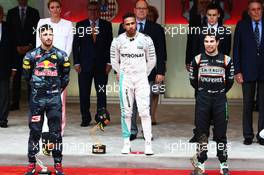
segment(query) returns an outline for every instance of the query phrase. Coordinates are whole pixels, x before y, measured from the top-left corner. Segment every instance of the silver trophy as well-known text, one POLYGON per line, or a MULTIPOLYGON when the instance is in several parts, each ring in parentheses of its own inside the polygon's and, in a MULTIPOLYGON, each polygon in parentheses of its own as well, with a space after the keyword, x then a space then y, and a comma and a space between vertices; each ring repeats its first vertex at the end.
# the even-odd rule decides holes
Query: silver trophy
POLYGON ((50 175, 53 173, 47 169, 49 168, 45 166, 44 166, 43 162, 39 159, 37 155, 35 155, 35 156, 37 163, 41 169, 41 170, 36 173, 39 175, 50 175))

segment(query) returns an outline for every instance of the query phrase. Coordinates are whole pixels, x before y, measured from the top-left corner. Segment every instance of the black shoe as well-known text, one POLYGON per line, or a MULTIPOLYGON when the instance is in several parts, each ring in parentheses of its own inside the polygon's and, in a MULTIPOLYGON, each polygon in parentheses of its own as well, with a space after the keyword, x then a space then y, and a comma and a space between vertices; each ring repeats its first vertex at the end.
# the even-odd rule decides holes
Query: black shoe
POLYGON ((19 109, 19 105, 12 104, 11 106, 10 104, 10 111, 20 110, 19 109))
POLYGON ((258 142, 260 145, 264 145, 264 139, 259 138, 258 141, 258 142))
POLYGON ((251 139, 246 138, 246 140, 245 138, 243 144, 246 145, 251 145, 253 142, 253 140, 251 139))
POLYGON ((189 141, 189 143, 194 143, 198 142, 198 140, 195 134, 189 141))
POLYGON ((137 135, 133 134, 131 134, 130 137, 130 141, 132 141, 136 139, 137 137, 137 135))
POLYGON ((10 107, 10 111, 20 110, 18 109, 20 109, 18 105, 11 105, 10 107))
POLYGON ((152 121, 152 125, 157 125, 157 122, 156 121, 152 121))
POLYGON ((88 127, 90 124, 90 122, 86 121, 82 121, 80 125, 82 127, 88 127))
POLYGON ((7 123, 0 123, 0 127, 3 128, 7 128, 8 127, 7 123))

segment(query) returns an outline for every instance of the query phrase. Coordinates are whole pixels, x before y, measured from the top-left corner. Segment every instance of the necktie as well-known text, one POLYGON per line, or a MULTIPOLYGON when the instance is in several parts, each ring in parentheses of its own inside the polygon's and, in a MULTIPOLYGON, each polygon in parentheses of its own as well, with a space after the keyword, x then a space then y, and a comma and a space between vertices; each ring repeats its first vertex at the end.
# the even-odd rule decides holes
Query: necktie
POLYGON ((21 27, 24 28, 25 20, 26 17, 25 8, 21 8, 21 17, 20 15, 21 19, 20 18, 21 21, 21 27))
POLYGON ((257 51, 259 54, 260 44, 260 35, 259 26, 258 28, 259 23, 257 22, 255 22, 255 29, 254 30, 255 38, 257 45, 257 51))
POLYGON ((257 22, 255 22, 255 32, 254 30, 255 35, 255 39, 258 45, 259 45, 260 41, 260 37, 259 26, 258 28, 259 23, 257 22))
POLYGON ((143 33, 144 29, 143 28, 143 23, 141 22, 139 22, 140 28, 139 27, 139 32, 143 33))
POLYGON ((94 22, 93 21, 91 26, 92 28, 92 37, 94 44, 96 41, 96 30, 95 32, 96 23, 94 22))

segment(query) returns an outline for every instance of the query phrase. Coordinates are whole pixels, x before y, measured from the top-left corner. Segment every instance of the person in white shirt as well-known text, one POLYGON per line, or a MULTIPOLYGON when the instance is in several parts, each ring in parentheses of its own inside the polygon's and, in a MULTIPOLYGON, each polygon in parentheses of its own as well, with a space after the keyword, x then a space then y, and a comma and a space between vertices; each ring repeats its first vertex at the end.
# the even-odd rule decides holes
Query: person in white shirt
POLYGON ((156 64, 156 57, 155 48, 152 39, 148 36, 137 31, 136 28, 136 19, 135 15, 131 13, 127 13, 123 18, 123 25, 126 32, 121 34, 113 40, 111 47, 111 63, 113 68, 117 73, 117 80, 119 81, 119 85, 121 116, 122 135, 124 139, 124 146, 121 152, 123 154, 129 154, 131 147, 130 148, 131 123, 132 111, 134 100, 138 101, 137 102, 137 106, 141 120, 145 141, 145 155, 152 155, 153 153, 151 142, 152 134, 151 127, 150 104, 150 89, 148 80, 148 76, 156 64))
MULTIPOLYGON (((39 27, 43 25, 44 24, 48 24, 52 26, 54 35, 53 45, 59 49, 60 49, 66 52, 69 57, 70 55, 72 50, 73 34, 73 27, 71 22, 67 20, 61 18, 61 5, 62 5, 60 0, 49 0, 47 4, 49 10, 50 16, 50 18, 40 19, 38 23, 37 30, 38 32, 39 27)), ((66 125, 66 88, 61 95, 62 101, 62 126, 61 131, 62 137, 64 134, 64 129, 66 125)), ((45 119, 43 127, 43 131, 47 131, 48 129, 46 116, 45 119)), ((36 47, 40 46, 41 42, 38 36, 36 36, 36 47)))

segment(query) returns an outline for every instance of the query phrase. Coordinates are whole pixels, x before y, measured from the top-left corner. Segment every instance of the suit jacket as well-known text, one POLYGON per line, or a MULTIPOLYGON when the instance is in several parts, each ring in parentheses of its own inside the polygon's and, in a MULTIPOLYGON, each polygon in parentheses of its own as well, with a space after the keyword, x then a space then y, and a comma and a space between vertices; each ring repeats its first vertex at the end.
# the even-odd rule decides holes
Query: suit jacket
MULTIPOLYGON (((218 31, 217 35, 218 35, 220 39, 218 49, 219 52, 224 54, 226 55, 230 55, 231 47, 231 29, 227 30, 227 28, 221 25, 218 25, 218 31)), ((205 36, 202 31, 200 34, 195 35, 191 36, 193 37, 192 45, 192 49, 188 51, 189 53, 189 57, 187 57, 186 64, 190 64, 191 62, 194 58, 197 55, 205 52, 204 41, 205 36)), ((201 31, 203 30, 207 30, 207 26, 203 26, 202 28, 201 26, 201 31)))
MULTIPOLYGON (((157 63, 155 68, 153 69, 148 78, 149 78, 149 81, 155 81, 155 78, 157 74, 165 75, 166 69, 167 52, 166 51, 166 43, 164 29, 159 24, 151 22, 152 21, 146 20, 143 33, 149 35, 153 41, 155 48, 156 55, 157 59, 157 63)), ((124 27, 123 29, 123 24, 120 24, 118 34, 125 32, 124 27)))
POLYGON ((14 54, 14 51, 12 51, 12 43, 11 43, 9 30, 7 28, 7 24, 4 22, 2 22, 2 34, 0 44, 0 65, 0 80, 8 80, 10 76, 11 70, 13 68, 17 68, 16 64, 14 62, 14 56, 11 54, 14 54))
POLYGON ((94 44, 91 32, 87 33, 77 32, 80 31, 85 31, 91 27, 89 19, 84 19, 86 20, 81 21, 76 24, 76 34, 74 35, 73 46, 73 54, 74 64, 80 64, 82 72, 88 72, 105 73, 106 65, 108 62, 110 65, 110 51, 111 43, 113 38, 112 31, 112 24, 109 22, 105 20, 99 19, 99 35, 98 33, 96 37, 96 41, 94 44))
POLYGON ((15 46, 28 46, 30 43, 34 48, 35 44, 35 35, 36 33, 34 29, 36 29, 37 25, 38 22, 40 18, 39 16, 39 12, 35 9, 29 6, 27 6, 25 23, 24 26, 24 28, 21 27, 21 22, 20 17, 19 8, 18 6, 14 8, 9 10, 7 16, 6 20, 11 33, 12 33, 12 39, 15 46))
POLYGON ((243 20, 239 21, 236 27, 235 31, 233 53, 234 60, 235 74, 242 73, 245 82, 252 81, 260 80, 264 81, 264 19, 262 19, 262 35, 261 39, 259 55, 257 55, 257 42, 255 41, 254 30, 252 24, 252 22, 250 18, 246 18, 243 20))

